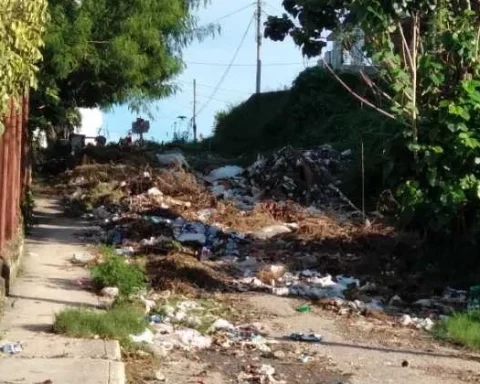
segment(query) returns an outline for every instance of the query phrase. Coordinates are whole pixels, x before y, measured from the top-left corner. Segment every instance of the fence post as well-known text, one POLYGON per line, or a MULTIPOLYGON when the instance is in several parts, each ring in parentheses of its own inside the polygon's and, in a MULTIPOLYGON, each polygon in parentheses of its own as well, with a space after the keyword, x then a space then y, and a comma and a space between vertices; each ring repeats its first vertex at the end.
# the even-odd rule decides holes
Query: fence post
POLYGON ((29 88, 27 87, 24 92, 22 101, 23 109, 22 129, 21 162, 21 186, 22 198, 24 198, 28 188, 30 184, 31 172, 30 174, 31 164, 31 147, 29 131, 28 127, 29 105, 29 88))
POLYGON ((24 114, 23 107, 24 109, 23 96, 19 100, 18 105, 18 109, 17 122, 15 130, 16 131, 15 154, 15 162, 16 166, 15 181, 14 179, 16 191, 15 197, 16 201, 15 219, 14 224, 15 225, 14 230, 16 231, 21 219, 21 202, 23 198, 21 181, 22 151, 23 122, 24 114))
MULTIPOLYGON (((0 137, 0 253, 2 252, 3 246, 5 242, 5 227, 6 223, 5 218, 5 213, 3 209, 4 205, 5 194, 6 190, 2 189, 3 185, 3 181, 5 176, 5 171, 6 165, 3 160, 5 149, 5 141, 4 137, 5 135, 5 131, 0 137)), ((8 123, 8 114, 3 119, 5 130, 8 123)))
POLYGON ((9 178, 8 179, 9 174, 8 167, 10 153, 10 140, 13 111, 13 100, 10 99, 8 115, 4 118, 5 126, 5 130, 3 134, 3 142, 2 165, 0 179, 0 223, 1 221, 0 230, 0 237, 2 248, 8 239, 8 237, 10 218, 7 214, 7 202, 10 197, 9 178))
POLYGON ((7 179, 8 185, 7 183, 8 192, 7 196, 6 213, 7 222, 6 233, 6 241, 9 241, 12 237, 15 229, 16 203, 16 194, 15 196, 16 188, 15 184, 16 164, 15 148, 16 136, 16 130, 18 115, 16 102, 12 98, 11 107, 11 118, 10 125, 5 133, 8 134, 7 138, 9 150, 8 153, 7 179))

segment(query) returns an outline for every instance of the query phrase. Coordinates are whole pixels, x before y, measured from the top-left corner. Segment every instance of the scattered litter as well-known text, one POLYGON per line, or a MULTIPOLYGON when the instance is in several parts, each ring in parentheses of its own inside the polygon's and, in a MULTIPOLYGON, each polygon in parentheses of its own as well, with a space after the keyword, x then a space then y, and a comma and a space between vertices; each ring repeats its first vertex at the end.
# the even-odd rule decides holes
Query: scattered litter
POLYGON ((19 353, 23 351, 23 348, 21 344, 19 343, 6 343, 1 346, 0 349, 3 353, 12 355, 15 354, 19 353))
POLYGON ((264 364, 260 366, 254 365, 249 365, 244 367, 242 372, 237 376, 238 383, 243 384, 286 384, 286 381, 280 381, 274 378, 275 372, 275 368, 270 365, 264 364))
POLYGON ((153 324, 159 324, 163 322, 163 317, 159 315, 152 315, 147 318, 150 323, 153 324))
POLYGON ((74 264, 84 266, 88 264, 94 260, 94 256, 91 255, 87 253, 75 253, 72 258, 71 260, 72 264, 74 264))
POLYGON ((320 335, 316 334, 315 334, 294 333, 293 333, 289 335, 289 339, 296 341, 319 343, 322 341, 322 337, 320 335))
POLYGON ((408 314, 404 314, 399 320, 400 324, 407 327, 410 326, 414 327, 418 329, 424 329, 427 331, 431 331, 435 325, 435 323, 432 319, 428 318, 424 318, 412 317, 408 314))
POLYGON ((153 332, 149 329, 147 328, 142 334, 136 335, 130 335, 130 339, 131 338, 133 342, 138 343, 142 343, 153 344, 154 340, 154 336, 153 332))
POLYGON ((302 364, 306 364, 313 360, 314 359, 310 356, 303 354, 301 354, 298 359, 302 364))
POLYGON ((158 188, 154 187, 151 187, 147 192, 148 195, 154 197, 159 196, 163 196, 163 194, 158 188))
POLYGON ((161 382, 165 382, 166 380, 166 376, 159 370, 155 372, 155 379, 161 382))
POLYGON ((104 287, 101 291, 101 295, 105 297, 112 298, 112 299, 117 297, 119 294, 119 288, 117 287, 104 287))
POLYGON ((442 300, 449 303, 462 304, 462 305, 466 303, 468 294, 466 290, 459 290, 448 287, 447 287, 443 295, 442 300))
POLYGON ((253 235, 255 238, 263 240, 267 240, 272 238, 278 235, 292 232, 292 228, 286 225, 273 225, 271 226, 265 227, 258 231, 253 233, 253 235))
POLYGON ((135 254, 135 250, 134 248, 130 246, 131 247, 124 247, 115 250, 115 253, 120 256, 124 256, 129 257, 134 255, 135 254))
POLYGON ((186 328, 187 329, 182 329, 175 331, 175 334, 178 338, 181 347, 185 350, 197 349, 198 350, 205 349, 210 347, 212 343, 212 339, 210 337, 201 335, 198 331, 194 329, 190 329, 186 328))
POLYGON ((400 322, 403 326, 408 326, 414 324, 414 323, 410 315, 406 314, 405 314, 401 317, 400 322))
POLYGON ((202 244, 202 245, 206 243, 206 237, 204 234, 198 233, 183 233, 177 237, 177 240, 182 243, 197 243, 202 244))
POLYGON ((306 305, 302 305, 297 308, 296 311, 302 313, 306 313, 311 312, 312 309, 310 304, 304 304, 306 305))
POLYGON ((166 152, 161 154, 157 154, 156 157, 159 164, 165 166, 171 166, 171 165, 188 168, 188 164, 185 158, 182 153, 174 151, 171 152, 166 152))
POLYGON ((152 309, 156 306, 156 302, 152 300, 146 299, 142 296, 141 295, 140 299, 144 305, 145 307, 145 313, 148 314, 150 313, 152 309))
POLYGON ((224 179, 227 179, 234 178, 241 175, 244 171, 244 169, 240 167, 236 166, 226 166, 219 168, 212 171, 206 178, 207 180, 212 182, 224 179))
POLYGON ((222 330, 232 330, 235 328, 231 323, 226 320, 222 319, 218 319, 211 325, 210 330, 212 332, 222 330))
POLYGON ((93 212, 92 212, 95 218, 98 219, 104 220, 110 217, 111 215, 106 209, 104 206, 99 206, 99 207, 93 210, 93 212))
POLYGON ((273 352, 273 357, 276 359, 281 360, 285 359, 286 355, 284 351, 280 350, 277 350, 273 352))

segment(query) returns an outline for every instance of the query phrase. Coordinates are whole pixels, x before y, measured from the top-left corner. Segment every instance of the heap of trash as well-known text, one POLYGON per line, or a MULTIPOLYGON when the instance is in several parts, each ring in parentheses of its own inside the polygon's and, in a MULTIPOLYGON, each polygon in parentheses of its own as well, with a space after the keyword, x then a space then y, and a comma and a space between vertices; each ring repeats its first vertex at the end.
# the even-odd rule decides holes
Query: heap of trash
POLYGON ((308 150, 301 150, 288 146, 281 149, 266 157, 260 156, 247 170, 237 166, 226 166, 212 171, 204 179, 211 184, 210 190, 217 197, 235 202, 240 209, 252 209, 256 203, 263 199, 271 199, 275 201, 291 200, 307 206, 321 207, 325 210, 342 211, 358 211, 352 203, 342 193, 339 188, 341 184, 340 178, 343 172, 347 169, 352 152, 348 150, 341 153, 335 150, 329 144, 317 148, 308 150))
POLYGON ((289 146, 283 148, 275 152, 269 157, 260 156, 254 164, 248 168, 248 177, 252 187, 264 191, 264 196, 276 200, 293 200, 308 206, 312 205, 333 208, 340 208, 344 203, 337 187, 341 184, 339 177, 346 168, 351 151, 340 153, 327 144, 316 149, 306 150, 299 150, 289 146))
POLYGON ((197 302, 191 301, 180 301, 175 304, 167 303, 159 307, 150 308, 147 318, 151 326, 139 335, 131 335, 132 342, 145 343, 151 346, 152 350, 159 355, 164 356, 176 349, 187 351, 196 351, 209 348, 214 345, 223 349, 256 350, 266 354, 271 352, 271 345, 279 343, 267 337, 269 331, 262 323, 240 324, 235 325, 224 319, 220 318, 209 312, 209 310, 197 302))
MULTIPOLYGON (((196 289, 202 289, 211 282, 220 280, 207 275, 210 270, 221 275, 221 279, 228 280, 228 286, 243 291, 258 290, 281 296, 291 296, 327 301, 327 305, 342 314, 395 310, 395 314, 410 316, 412 322, 400 318, 399 323, 430 328, 430 321, 452 313, 451 305, 441 298, 429 307, 423 306, 418 313, 408 312, 408 305, 393 299, 397 293, 370 288, 377 282, 385 280, 385 273, 376 280, 372 275, 358 276, 357 270, 348 269, 362 257, 361 252, 378 252, 369 243, 378 239, 382 246, 395 243, 393 232, 380 225, 366 226, 355 218, 356 208, 341 192, 341 176, 350 163, 351 151, 339 152, 326 145, 308 151, 285 147, 265 157, 260 157, 250 167, 244 168, 234 165, 225 165, 202 174, 193 172, 185 157, 179 151, 162 153, 154 157, 155 164, 137 167, 118 164, 81 166, 68 173, 69 197, 66 204, 81 206, 85 217, 95 222, 86 235, 114 247, 116 254, 127 259, 140 255, 147 255, 153 269, 158 268, 161 280, 178 271, 187 271, 187 278, 201 276, 202 281, 195 280, 191 285, 196 289), (190 265, 176 269, 170 266, 179 254, 209 269, 200 271, 190 265), (299 259, 311 256, 308 267, 299 267, 299 259), (326 260, 331 251, 339 254, 331 264, 326 260), (359 247, 351 253, 342 249, 358 243, 359 247), (337 220, 336 212, 340 213, 342 220, 337 220), (353 252, 355 261, 350 263, 353 252)), ((176 345, 206 345, 216 340, 199 339, 194 332, 175 329, 176 345)), ((73 261, 78 264, 88 263, 78 254, 73 261)), ((384 254, 391 259, 390 250, 387 246, 384 254)), ((167 284, 160 284, 153 288, 166 289, 167 284)), ((464 296, 460 305, 467 305, 464 296)), ((155 337, 147 333, 142 338, 155 337)), ((187 329, 194 323, 186 322, 187 329)))

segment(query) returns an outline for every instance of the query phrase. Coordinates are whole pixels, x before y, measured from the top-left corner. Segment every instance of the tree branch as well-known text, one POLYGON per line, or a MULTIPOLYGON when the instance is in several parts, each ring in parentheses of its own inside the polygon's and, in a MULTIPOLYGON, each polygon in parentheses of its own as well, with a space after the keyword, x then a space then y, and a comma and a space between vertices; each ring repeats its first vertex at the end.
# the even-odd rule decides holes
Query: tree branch
POLYGON ((408 60, 407 61, 412 71, 413 71, 414 66, 412 54, 405 37, 404 33, 403 28, 400 22, 397 23, 402 40, 402 45, 404 49, 405 53, 405 57, 406 56, 408 60))
POLYGON ((362 78, 369 87, 375 90, 380 94, 386 98, 390 101, 394 100, 392 98, 392 97, 382 90, 363 70, 360 70, 360 74, 362 78))
POLYGON ((333 70, 327 63, 324 58, 322 60, 324 65, 327 69, 344 88, 356 98, 363 103, 376 110, 383 115, 390 118, 394 120, 397 120, 395 116, 380 108, 376 106, 372 103, 366 99, 359 95, 348 86, 333 70))

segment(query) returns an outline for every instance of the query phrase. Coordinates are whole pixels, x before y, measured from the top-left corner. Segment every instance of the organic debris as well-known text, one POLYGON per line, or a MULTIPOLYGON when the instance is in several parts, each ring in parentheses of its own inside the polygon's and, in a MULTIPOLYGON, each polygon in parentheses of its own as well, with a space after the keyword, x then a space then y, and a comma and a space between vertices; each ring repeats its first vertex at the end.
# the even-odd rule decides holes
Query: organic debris
MULTIPOLYGON (((93 219, 97 227, 89 233, 98 241, 113 245, 116 254, 127 259, 145 255, 148 278, 153 288, 194 296, 200 291, 261 290, 277 295, 305 297, 343 315, 367 315, 375 311, 394 312, 399 315, 406 313, 413 318, 432 319, 466 305, 465 296, 453 290, 430 306, 417 304, 413 313, 407 309, 425 293, 410 287, 416 287, 416 278, 406 265, 414 255, 415 240, 398 238, 394 229, 372 220, 368 226, 359 219, 358 210, 341 192, 341 176, 349 164, 350 152, 340 153, 326 145, 309 151, 285 147, 245 168, 231 165, 208 169, 203 176, 192 171, 183 155, 178 151, 163 153, 156 152, 151 163, 140 166, 125 165, 118 161, 113 165, 82 165, 67 174, 69 198, 67 204, 86 210, 86 217, 93 219), (391 300, 396 294, 405 300, 391 300)), ((425 319, 424 329, 431 329, 430 324, 425 319)))

